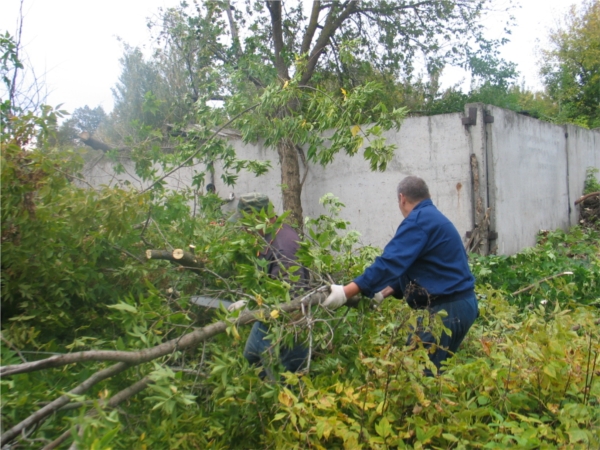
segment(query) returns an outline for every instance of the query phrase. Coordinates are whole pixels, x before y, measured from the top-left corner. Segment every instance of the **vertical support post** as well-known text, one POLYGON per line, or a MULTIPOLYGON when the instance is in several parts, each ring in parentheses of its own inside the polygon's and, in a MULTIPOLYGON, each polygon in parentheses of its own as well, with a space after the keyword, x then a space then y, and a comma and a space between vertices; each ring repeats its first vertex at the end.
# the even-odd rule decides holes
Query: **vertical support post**
POLYGON ((489 254, 490 250, 489 242, 490 230, 489 190, 488 173, 488 157, 486 128, 489 122, 485 113, 483 104, 478 103, 465 105, 466 118, 462 119, 462 124, 470 138, 470 162, 472 197, 473 228, 470 234, 467 247, 469 251, 484 255, 489 254))

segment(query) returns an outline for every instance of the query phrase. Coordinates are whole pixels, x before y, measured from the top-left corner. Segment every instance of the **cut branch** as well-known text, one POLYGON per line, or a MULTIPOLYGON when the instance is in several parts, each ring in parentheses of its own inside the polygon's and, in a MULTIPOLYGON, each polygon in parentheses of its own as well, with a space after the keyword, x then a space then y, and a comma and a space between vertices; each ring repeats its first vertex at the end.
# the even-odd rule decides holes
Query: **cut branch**
MULTIPOLYGON (((152 381, 148 376, 147 376, 116 394, 107 401, 101 402, 101 407, 114 408, 124 401, 132 397, 146 388, 152 381)), ((57 447, 69 438, 72 433, 72 429, 68 429, 60 436, 49 444, 45 446, 42 450, 52 450, 57 447)), ((85 415, 92 416, 98 415, 96 410, 91 410, 85 415)))
POLYGON ((148 260, 153 259, 166 260, 190 270, 199 275, 204 265, 203 261, 199 260, 197 256, 190 252, 185 251, 181 249, 175 249, 171 252, 166 250, 152 250, 150 249, 146 251, 146 257, 148 260))
POLYGON ((600 197, 600 191, 596 192, 594 192, 583 196, 578 199, 573 203, 576 205, 577 205, 587 200, 588 199, 593 197, 596 196, 600 197))
MULTIPOLYGON (((42 360, 19 364, 0 367, 0 377, 32 372, 49 368, 58 367, 70 364, 91 361, 113 361, 134 365, 138 365, 169 354, 176 351, 192 347, 226 330, 229 323, 225 321, 219 321, 202 328, 196 329, 190 333, 163 343, 157 346, 138 351, 125 351, 93 350, 53 356, 42 360)), ((319 291, 277 306, 282 312, 289 313, 300 310, 303 305, 312 305, 321 303, 327 296, 324 292, 319 291)), ((254 322, 260 317, 267 317, 269 310, 263 307, 262 309, 242 313, 236 321, 236 325, 244 325, 254 322)))
MULTIPOLYGON (((0 374, 4 376, 23 373, 85 361, 121 361, 115 365, 97 372, 67 394, 61 396, 14 426, 1 436, 0 446, 6 445, 29 427, 42 421, 69 403, 72 396, 82 394, 97 383, 124 371, 131 367, 171 353, 178 350, 182 350, 196 345, 217 334, 224 332, 230 322, 220 321, 178 338, 174 339, 152 348, 134 352, 114 351, 88 351, 56 356, 40 361, 12 366, 0 367, 0 374)), ((279 310, 286 313, 290 313, 300 310, 305 311, 307 307, 322 303, 328 294, 322 287, 302 297, 298 297, 294 301, 275 306, 279 310)), ((101 407, 114 407, 147 387, 151 380, 145 377, 114 396, 107 403, 102 403, 101 407)), ((235 325, 245 325, 266 317, 270 317, 268 307, 257 310, 243 312, 235 321, 235 325)), ((70 433, 66 432, 45 448, 52 449, 59 445, 69 437, 70 433)))

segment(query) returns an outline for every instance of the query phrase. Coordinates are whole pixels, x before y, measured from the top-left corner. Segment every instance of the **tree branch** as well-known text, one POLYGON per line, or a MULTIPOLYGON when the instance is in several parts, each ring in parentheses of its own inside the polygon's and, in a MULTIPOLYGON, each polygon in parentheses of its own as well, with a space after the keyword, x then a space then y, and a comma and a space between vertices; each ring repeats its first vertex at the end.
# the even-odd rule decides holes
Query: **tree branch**
POLYGON ((435 2, 431 0, 428 0, 417 3, 405 5, 401 5, 390 7, 388 6, 384 8, 358 8, 353 12, 360 13, 364 13, 368 12, 377 14, 388 15, 391 13, 407 9, 412 9, 416 10, 421 6, 434 4, 435 2))
MULTIPOLYGON (((132 397, 146 388, 152 381, 148 376, 147 376, 119 392, 112 397, 107 401, 102 402, 100 406, 108 408, 114 408, 124 401, 132 397)), ((49 444, 45 446, 42 450, 52 450, 67 440, 72 433, 72 429, 68 429, 60 436, 49 444)), ((92 416, 97 414, 97 410, 90 410, 86 415, 92 416)))
POLYGON ((527 291, 537 286, 541 283, 548 281, 561 276, 569 275, 573 275, 573 272, 569 271, 565 271, 551 276, 546 277, 526 287, 512 293, 511 295, 518 295, 527 291))
POLYGON ((303 38, 303 42, 301 48, 301 55, 309 53, 311 43, 318 25, 318 21, 320 10, 321 1, 314 0, 310 18, 307 29, 303 38))
MULTIPOLYGON (((203 150, 203 146, 200 146, 196 152, 195 152, 182 163, 174 168, 158 179, 145 189, 140 192, 140 195, 148 191, 153 187, 175 172, 188 163, 195 157, 203 150)), ((260 103, 259 103, 247 108, 235 116, 217 130, 206 140, 204 144, 210 141, 220 133, 224 129, 244 114, 258 107, 260 103)))
POLYGON ((196 255, 181 249, 174 249, 173 251, 161 250, 154 250, 150 249, 146 251, 146 257, 148 260, 153 259, 166 260, 179 265, 197 274, 201 274, 201 270, 204 266, 204 263, 198 259, 196 255))
POLYGON ((576 205, 577 205, 583 202, 589 198, 591 198, 595 196, 599 196, 600 198, 600 191, 596 192, 594 192, 583 196, 578 199, 573 203, 576 205))
POLYGON ((353 13, 357 2, 349 1, 339 16, 335 19, 336 8, 334 4, 327 15, 326 21, 308 60, 306 68, 301 78, 300 84, 307 84, 313 74, 320 56, 325 48, 329 45, 330 39, 335 33, 346 19, 353 13))
POLYGON ((63 406, 70 402, 72 395, 80 395, 99 382, 105 379, 113 376, 124 371, 131 366, 123 361, 108 368, 98 371, 82 383, 67 393, 61 396, 25 419, 14 426, 4 433, 0 438, 0 446, 4 446, 10 442, 24 430, 52 414, 63 406))
POLYGON ((281 1, 267 1, 266 5, 270 13, 273 36, 275 59, 275 65, 278 75, 281 80, 288 80, 290 79, 287 67, 283 59, 282 54, 284 48, 282 24, 281 5, 281 1))
POLYGON ((242 55, 241 45, 238 32, 234 18, 232 13, 232 9, 231 2, 228 0, 226 2, 226 12, 229 23, 232 41, 232 44, 235 50, 237 56, 239 59, 242 55))
MULTIPOLYGON (((20 364, 0 367, 0 376, 7 376, 30 372, 77 363, 89 361, 113 361, 131 365, 138 365, 166 355, 175 351, 195 346, 209 338, 226 331, 229 321, 219 321, 202 328, 196 329, 190 333, 165 342, 157 346, 138 351, 127 351, 93 350, 54 356, 43 360, 20 364)), ((308 305, 319 304, 327 297, 323 291, 314 291, 305 296, 297 298, 293 301, 278 305, 274 307, 286 313, 294 312, 301 309, 302 304, 308 305)), ((269 310, 265 308, 253 311, 247 311, 241 314, 236 321, 236 325, 244 325, 254 322, 260 317, 266 317, 269 310)))

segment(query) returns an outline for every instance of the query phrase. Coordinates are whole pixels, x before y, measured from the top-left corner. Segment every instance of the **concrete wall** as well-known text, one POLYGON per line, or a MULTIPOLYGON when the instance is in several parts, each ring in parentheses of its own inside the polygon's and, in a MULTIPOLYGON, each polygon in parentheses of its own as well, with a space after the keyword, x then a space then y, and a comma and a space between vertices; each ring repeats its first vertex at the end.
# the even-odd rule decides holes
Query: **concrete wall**
POLYGON ((496 107, 487 107, 488 112, 494 117, 494 122, 488 125, 489 129, 487 150, 489 160, 493 169, 488 186, 488 193, 492 210, 492 226, 498 234, 496 242, 499 254, 513 254, 526 247, 535 245, 537 232, 541 229, 569 228, 569 208, 567 156, 565 145, 564 128, 496 107))
POLYGON ((600 167, 600 133, 573 126, 558 126, 493 106, 484 106, 487 113, 494 118, 494 122, 487 125, 488 199, 492 214, 490 228, 498 233, 498 239, 490 242, 490 248, 500 254, 513 254, 527 247, 535 245, 537 232, 542 229, 566 229, 577 224, 579 211, 573 202, 582 195, 587 167, 600 167))
MULTIPOLYGON (((388 142, 396 145, 397 149, 385 172, 371 172, 360 151, 354 158, 339 154, 326 168, 310 163, 302 195, 304 216, 315 217, 326 212, 317 200, 327 193, 336 195, 347 207, 339 214, 362 234, 362 244, 383 247, 393 235, 402 219, 395 192, 398 182, 407 175, 416 175, 425 179, 429 186, 434 203, 455 225, 465 240, 472 229, 479 227, 485 237, 478 248, 483 254, 490 250, 503 254, 512 254, 535 244, 536 234, 541 229, 567 228, 577 222, 578 212, 572 203, 581 195, 587 167, 600 167, 600 132, 587 130, 572 126, 557 126, 499 108, 481 104, 466 105, 465 112, 427 117, 407 118, 398 132, 390 131, 385 136, 388 142), (473 123, 463 121, 471 108, 475 112, 473 123), (486 210, 490 213, 486 223, 486 210)), ((260 178, 241 171, 234 187, 225 186, 220 178, 223 169, 217 166, 214 181, 218 194, 225 198, 232 192, 237 196, 247 192, 258 191, 269 195, 277 211, 282 211, 281 181, 277 152, 260 144, 246 146, 239 138, 231 137, 229 141, 240 159, 253 159, 272 162, 272 169, 260 178)), ((123 160, 127 173, 115 175, 109 162, 100 154, 95 154, 86 168, 85 178, 92 184, 113 184, 126 180, 136 187, 145 187, 135 176, 130 162, 123 160)), ((204 170, 199 166, 180 169, 166 180, 173 189, 189 189, 195 170, 204 170)), ((229 210, 235 209, 235 202, 223 208, 229 210)))
MULTIPOLYGON (((384 135, 387 141, 396 145, 398 149, 385 172, 372 172, 361 151, 354 158, 339 154, 328 167, 310 164, 303 189, 302 200, 304 216, 314 218, 326 212, 318 200, 326 194, 331 192, 347 206, 340 212, 340 217, 351 222, 353 228, 361 232, 361 244, 383 247, 394 234, 402 219, 396 195, 396 187, 400 180, 407 175, 421 176, 427 181, 434 201, 438 208, 452 220, 462 236, 473 227, 469 134, 461 125, 462 114, 457 113, 427 117, 407 118, 398 132, 391 131, 384 135)), ((240 174, 234 190, 238 194, 256 190, 269 195, 278 211, 282 211, 282 204, 277 153, 260 145, 246 146, 239 141, 231 141, 240 159, 270 160, 274 168, 267 175, 257 178, 249 174, 240 174)), ((220 194, 231 190, 221 185, 217 175, 216 186, 220 194)))
POLYGON ((428 183, 434 202, 442 212, 450 218, 462 234, 472 228, 472 211, 468 135, 460 125, 462 114, 448 114, 429 117, 407 118, 398 132, 390 131, 385 135, 387 142, 395 144, 397 149, 385 172, 371 172, 368 164, 361 155, 351 158, 339 154, 328 167, 311 166, 305 185, 303 200, 306 215, 313 216, 323 213, 316 200, 327 193, 334 193, 346 206, 340 216, 349 221, 362 234, 362 244, 383 247, 394 234, 402 218, 398 205, 396 187, 400 180, 408 175, 419 175, 428 183))

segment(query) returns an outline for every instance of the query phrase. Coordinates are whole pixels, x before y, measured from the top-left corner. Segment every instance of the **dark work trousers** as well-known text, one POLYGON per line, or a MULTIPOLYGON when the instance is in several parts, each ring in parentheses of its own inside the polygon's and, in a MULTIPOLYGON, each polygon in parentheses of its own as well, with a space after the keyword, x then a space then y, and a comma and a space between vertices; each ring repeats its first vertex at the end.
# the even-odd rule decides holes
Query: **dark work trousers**
MULTIPOLYGON (((437 346, 435 352, 429 354, 430 359, 436 366, 439 370, 442 362, 454 354, 458 349, 468 331, 478 316, 478 305, 474 291, 470 291, 460 296, 451 298, 452 301, 443 302, 428 308, 428 310, 432 315, 444 309, 448 314, 443 320, 444 326, 451 330, 453 336, 443 333, 437 346)), ((436 340, 428 329, 418 328, 416 333, 426 347, 436 344, 436 340)), ((411 343, 413 335, 409 335, 407 345, 411 343)), ((427 370, 424 372, 428 376, 432 375, 431 371, 427 370)))
MULTIPOLYGON (((248 338, 243 354, 244 356, 251 364, 263 366, 263 370, 260 374, 261 379, 268 375, 270 379, 274 379, 271 369, 274 364, 274 350, 272 342, 264 337, 269 332, 269 328, 264 322, 255 322, 248 338)), ((281 345, 279 351, 279 357, 282 365, 286 371, 295 372, 299 370, 308 357, 308 349, 301 344, 297 344, 291 348, 281 345)))

